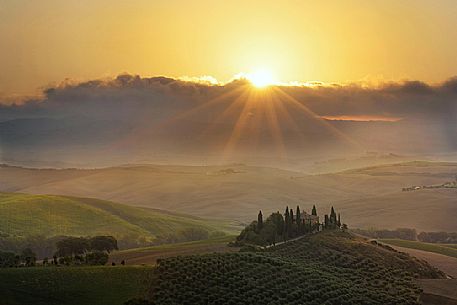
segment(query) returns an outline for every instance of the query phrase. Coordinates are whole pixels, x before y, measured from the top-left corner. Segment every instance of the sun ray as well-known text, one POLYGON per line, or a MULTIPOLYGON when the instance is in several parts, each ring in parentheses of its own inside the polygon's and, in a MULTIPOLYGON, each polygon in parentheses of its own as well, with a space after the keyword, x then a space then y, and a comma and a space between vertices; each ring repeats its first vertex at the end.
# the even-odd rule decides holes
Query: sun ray
POLYGON ((269 128, 272 136, 275 143, 278 154, 282 159, 287 159, 286 151, 283 139, 283 135, 281 129, 278 119, 274 104, 275 102, 272 97, 271 93, 267 95, 266 108, 267 119, 269 128))
POLYGON ((250 90, 244 106, 241 112, 239 117, 234 126, 231 134, 224 148, 224 151, 222 155, 222 160, 227 161, 229 157, 233 154, 233 151, 237 144, 242 134, 242 131, 246 123, 250 116, 249 113, 253 106, 253 99, 251 98, 252 92, 250 90))
MULTIPOLYGON (((138 126, 130 131, 128 135, 125 136, 121 139, 111 145, 105 150, 109 150, 116 149, 122 147, 131 146, 132 143, 137 143, 139 139, 145 138, 150 131, 160 128, 164 128, 180 120, 184 119, 193 115, 203 110, 235 95, 239 93, 242 94, 250 86, 246 85, 241 85, 220 95, 184 112, 176 114, 163 120, 154 123, 145 128, 144 124, 138 124, 138 126)), ((149 114, 144 114, 142 121, 147 123, 149 119, 149 114)))
POLYGON ((240 95, 236 97, 234 101, 225 110, 215 117, 215 118, 207 128, 197 137, 200 139, 204 137, 210 133, 218 123, 222 122, 222 120, 231 114, 236 111, 236 107, 242 105, 245 101, 246 100, 249 93, 250 93, 250 89, 246 88, 240 95))
POLYGON ((335 127, 324 120, 319 116, 307 107, 288 94, 284 92, 281 88, 275 86, 274 90, 277 92, 287 100, 300 109, 309 117, 320 123, 324 127, 330 131, 334 135, 338 138, 343 140, 347 142, 353 146, 359 149, 363 149, 362 145, 357 142, 345 134, 335 127))

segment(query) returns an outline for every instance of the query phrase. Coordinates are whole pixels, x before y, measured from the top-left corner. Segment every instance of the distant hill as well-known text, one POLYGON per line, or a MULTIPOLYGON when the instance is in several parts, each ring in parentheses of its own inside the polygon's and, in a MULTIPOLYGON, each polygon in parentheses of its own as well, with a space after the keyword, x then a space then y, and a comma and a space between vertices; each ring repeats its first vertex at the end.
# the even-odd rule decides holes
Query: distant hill
POLYGON ((393 229, 406 226, 426 231, 457 231, 457 225, 452 216, 457 214, 457 189, 441 190, 423 190, 412 192, 402 192, 402 188, 414 185, 430 185, 443 183, 454 179, 457 172, 457 163, 429 162, 408 162, 404 163, 367 167, 335 173, 312 175, 301 172, 236 164, 221 166, 138 165, 130 165, 97 169, 35 169, 6 166, 0 166, 0 191, 36 194, 54 194, 70 196, 89 197, 115 201, 134 206, 141 206, 194 215, 205 218, 216 218, 247 222, 261 209, 267 211, 282 210, 285 205, 294 206, 298 205, 308 212, 315 203, 320 215, 334 205, 340 211, 343 219, 350 227, 393 229))
POLYGON ((97 199, 49 195, 33 195, 14 193, 0 193, 0 237, 22 239, 29 237, 40 236, 47 238, 58 236, 79 236, 112 235, 119 239, 121 245, 130 246, 145 245, 149 244, 202 239, 214 236, 218 236, 239 231, 235 225, 227 221, 211 221, 192 216, 146 208, 139 208, 97 199))
POLYGON ((152 304, 203 304, 207 303, 226 304, 349 304, 353 305, 378 304, 418 304, 420 290, 413 280, 417 278, 443 278, 444 274, 430 265, 407 254, 398 252, 387 246, 371 243, 344 232, 326 231, 259 252, 248 252, 198 255, 170 258, 159 261, 156 273, 157 277, 151 289, 152 297, 152 304))

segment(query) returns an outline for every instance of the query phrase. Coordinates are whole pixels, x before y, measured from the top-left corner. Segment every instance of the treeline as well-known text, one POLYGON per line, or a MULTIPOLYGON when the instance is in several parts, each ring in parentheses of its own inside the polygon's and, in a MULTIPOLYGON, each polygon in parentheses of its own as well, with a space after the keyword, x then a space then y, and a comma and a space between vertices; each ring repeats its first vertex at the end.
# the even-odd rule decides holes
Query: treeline
MULTIPOLYGON (((79 237, 71 237, 61 240, 56 244, 57 250, 53 257, 52 264, 61 264, 68 265, 72 264, 79 265, 85 264, 90 265, 105 265, 108 261, 108 253, 114 250, 118 250, 117 240, 111 236, 96 236, 91 238, 79 237)), ((48 260, 45 257, 43 264, 48 260)))
POLYGON ((369 229, 371 230, 357 229, 351 229, 352 232, 368 237, 376 239, 395 239, 412 240, 412 241, 416 240, 417 234, 415 229, 403 228, 397 228, 399 229, 391 230, 375 230, 369 229))
MULTIPOLYGON (((55 245, 57 250, 51 258, 45 257, 42 262, 43 266, 50 265, 105 265, 108 261, 108 253, 118 249, 117 240, 111 236, 97 236, 93 237, 69 237, 58 240, 55 245)), ((31 267, 36 265, 37 255, 29 248, 25 248, 21 253, 17 254, 13 252, 0 251, 0 267, 4 268, 11 267, 31 267)))
POLYGON ((26 267, 30 267, 35 266, 36 262, 36 254, 29 248, 27 248, 23 250, 18 254, 12 252, 0 251, 0 268, 17 267, 22 266, 26 267))
POLYGON ((421 232, 417 237, 419 241, 431 243, 442 243, 453 244, 457 244, 457 233, 455 232, 451 233, 447 232, 421 232))
MULTIPOLYGON (((209 231, 202 227, 187 227, 180 230, 167 232, 157 236, 157 238, 152 241, 144 236, 135 234, 129 234, 120 237, 116 236, 118 247, 123 250, 128 249, 174 243, 202 240, 217 237, 224 236, 225 233, 221 231, 209 231)), ((37 255, 37 259, 42 259, 45 257, 52 257, 57 250, 56 243, 59 241, 71 237, 69 236, 58 236, 46 237, 41 235, 21 236, 15 236, 0 232, 0 249, 10 252, 19 253, 25 248, 29 248, 37 255)))
POLYGON ((422 242, 433 243, 445 243, 452 244, 457 243, 457 233, 443 232, 422 232, 418 234, 415 229, 405 228, 400 228, 395 230, 374 230, 352 229, 353 232, 362 235, 373 238, 380 239, 398 239, 415 241, 417 240, 422 242))
POLYGON ((269 245, 274 245, 278 242, 286 241, 303 235, 325 229, 334 229, 342 227, 341 220, 339 214, 337 215, 333 207, 329 215, 325 215, 323 224, 320 223, 315 205, 313 207, 310 214, 301 211, 299 206, 297 206, 295 212, 287 207, 283 215, 279 211, 273 213, 264 221, 262 212, 260 210, 256 221, 254 221, 243 230, 237 238, 234 245, 239 246, 247 244, 252 244, 264 246, 269 245))

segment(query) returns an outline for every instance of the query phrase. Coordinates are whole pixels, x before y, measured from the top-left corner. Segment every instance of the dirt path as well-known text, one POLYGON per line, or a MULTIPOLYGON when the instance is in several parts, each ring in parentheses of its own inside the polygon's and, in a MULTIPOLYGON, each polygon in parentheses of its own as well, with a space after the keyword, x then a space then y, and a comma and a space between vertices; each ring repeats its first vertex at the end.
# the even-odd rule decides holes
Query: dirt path
POLYGON ((273 247, 278 246, 282 244, 298 240, 310 235, 311 234, 313 234, 315 233, 311 233, 309 234, 307 234, 285 241, 275 243, 275 245, 269 245, 264 247, 264 249, 267 249, 273 247))
POLYGON ((436 253, 429 252, 420 250, 394 246, 389 245, 393 248, 399 251, 404 252, 423 260, 427 261, 431 265, 436 267, 454 278, 457 278, 457 258, 455 258, 436 253))

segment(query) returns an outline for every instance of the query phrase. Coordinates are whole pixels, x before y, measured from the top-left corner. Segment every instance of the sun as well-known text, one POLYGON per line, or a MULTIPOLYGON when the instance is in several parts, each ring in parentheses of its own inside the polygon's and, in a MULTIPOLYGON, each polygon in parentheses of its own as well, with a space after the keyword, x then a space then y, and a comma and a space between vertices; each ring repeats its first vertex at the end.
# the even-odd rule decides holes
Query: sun
POLYGON ((257 70, 253 72, 247 74, 246 77, 252 84, 254 86, 258 88, 262 88, 276 84, 275 83, 275 79, 273 75, 270 70, 264 69, 260 69, 262 70, 257 70))

